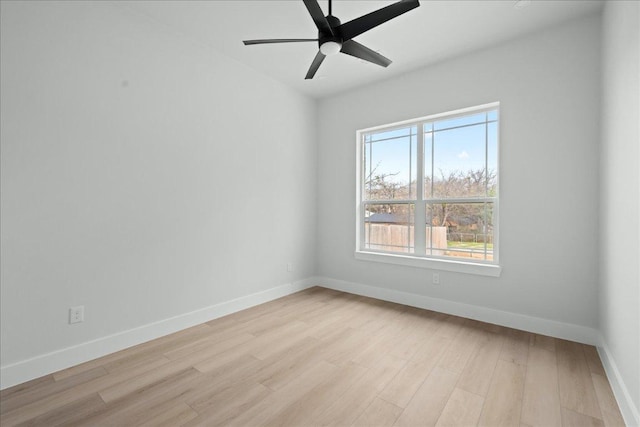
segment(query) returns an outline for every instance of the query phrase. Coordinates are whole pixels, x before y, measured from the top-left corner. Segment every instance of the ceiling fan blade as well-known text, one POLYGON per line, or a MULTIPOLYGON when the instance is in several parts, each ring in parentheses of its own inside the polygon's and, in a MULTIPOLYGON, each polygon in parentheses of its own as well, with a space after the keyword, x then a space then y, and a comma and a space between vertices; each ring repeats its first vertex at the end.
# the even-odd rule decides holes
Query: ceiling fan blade
POLYGON ((325 55, 321 53, 319 50, 313 61, 305 77, 305 79, 312 79, 316 73, 321 64, 325 58, 325 55))
POLYGON ((243 40, 244 45, 266 44, 279 43, 303 42, 309 42, 313 41, 317 43, 318 39, 259 39, 255 40, 243 40))
POLYGON ((341 52, 361 59, 381 66, 386 67, 392 63, 392 61, 382 55, 359 43, 352 40, 350 40, 343 43, 341 50, 341 52))
POLYGON ((358 18, 352 20, 341 25, 336 28, 337 32, 342 35, 343 40, 347 41, 381 24, 409 11, 419 6, 419 0, 400 0, 400 1, 358 18))
POLYGON ((303 0, 304 3, 319 31, 323 33, 328 34, 334 35, 334 33, 317 1, 318 0, 303 0))

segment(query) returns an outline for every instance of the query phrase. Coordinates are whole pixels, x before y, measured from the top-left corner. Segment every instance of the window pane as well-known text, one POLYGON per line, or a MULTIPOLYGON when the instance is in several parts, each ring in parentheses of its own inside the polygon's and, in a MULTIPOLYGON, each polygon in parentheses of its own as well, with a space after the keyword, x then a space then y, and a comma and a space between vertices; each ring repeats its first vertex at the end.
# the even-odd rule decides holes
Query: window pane
POLYGON ((369 249, 393 252, 414 253, 414 204, 367 204, 365 207, 365 216, 364 220, 365 232, 365 248, 369 249))
POLYGON ((363 164, 365 165, 364 176, 364 200, 373 200, 416 199, 415 184, 417 166, 416 162, 417 126, 410 127, 365 135, 363 164))
POLYGON ((438 198, 454 198, 484 196, 486 192, 486 123, 483 124, 447 130, 434 133, 434 146, 433 197, 438 198))
POLYGON ((427 236, 426 255, 433 255, 476 260, 493 260, 493 222, 494 208, 493 203, 484 203, 448 204, 428 204, 426 212, 427 236))

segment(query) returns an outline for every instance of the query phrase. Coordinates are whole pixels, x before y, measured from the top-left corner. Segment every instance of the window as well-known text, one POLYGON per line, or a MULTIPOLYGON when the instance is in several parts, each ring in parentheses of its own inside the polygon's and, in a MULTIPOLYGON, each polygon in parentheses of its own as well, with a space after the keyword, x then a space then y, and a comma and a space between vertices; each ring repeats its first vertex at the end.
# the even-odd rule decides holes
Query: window
POLYGON ((356 257, 364 259, 498 276, 498 155, 499 105, 495 103, 394 124, 358 131, 357 236, 356 257))

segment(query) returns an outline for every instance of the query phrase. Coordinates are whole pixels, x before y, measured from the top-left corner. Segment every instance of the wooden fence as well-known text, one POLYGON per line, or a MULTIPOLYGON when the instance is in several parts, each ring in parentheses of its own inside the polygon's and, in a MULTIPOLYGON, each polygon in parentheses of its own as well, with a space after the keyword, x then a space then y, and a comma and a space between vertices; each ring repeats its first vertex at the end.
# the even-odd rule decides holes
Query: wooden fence
MULTIPOLYGON (((373 249, 407 253, 414 245, 414 226, 383 223, 367 223, 365 226, 365 240, 368 244, 367 247, 373 249)), ((426 240, 428 248, 431 241, 431 230, 433 230, 433 236, 432 247, 434 248, 433 255, 444 255, 447 248, 447 231, 446 227, 434 227, 426 229, 426 240)))

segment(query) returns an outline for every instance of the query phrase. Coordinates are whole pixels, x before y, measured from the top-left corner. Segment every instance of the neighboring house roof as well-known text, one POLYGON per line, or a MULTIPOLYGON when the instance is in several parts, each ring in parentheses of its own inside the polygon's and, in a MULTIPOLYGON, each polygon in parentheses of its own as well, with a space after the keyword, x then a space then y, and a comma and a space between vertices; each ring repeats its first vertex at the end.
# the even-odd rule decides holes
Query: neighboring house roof
POLYGON ((389 213, 375 213, 366 218, 365 217, 365 222, 376 223, 406 223, 407 219, 406 215, 401 215, 389 213))
MULTIPOLYGON (((413 222, 413 212, 408 219, 405 214, 381 213, 375 213, 365 218, 365 222, 369 223, 388 224, 406 224, 409 222, 413 222)), ((470 225, 474 223, 473 219, 461 216, 459 217, 449 218, 445 224, 448 226, 470 225)), ((431 218, 426 218, 426 224, 431 224, 431 218)))

